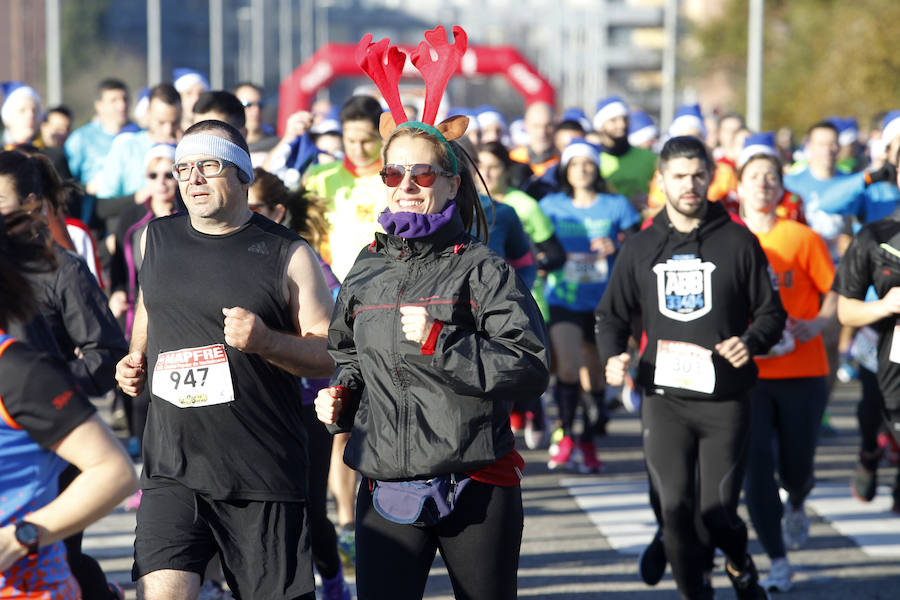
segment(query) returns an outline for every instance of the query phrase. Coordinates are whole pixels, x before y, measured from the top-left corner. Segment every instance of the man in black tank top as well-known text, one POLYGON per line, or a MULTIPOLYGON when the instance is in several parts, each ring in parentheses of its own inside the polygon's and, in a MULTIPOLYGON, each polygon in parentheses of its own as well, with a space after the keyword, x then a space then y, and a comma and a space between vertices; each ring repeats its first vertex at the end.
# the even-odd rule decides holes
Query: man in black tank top
POLYGON ((333 301, 314 254, 301 238, 247 208, 247 192, 253 175, 246 143, 238 131, 221 121, 202 121, 189 128, 177 149, 174 170, 188 212, 151 221, 141 240, 143 252, 142 286, 135 317, 130 352, 117 366, 117 381, 125 393, 135 396, 148 384, 152 400, 144 437, 143 499, 138 511, 133 572, 140 598, 194 600, 207 563, 218 551, 221 555, 227 582, 236 598, 315 598, 306 516, 306 439, 300 415, 299 377, 328 377, 334 368, 325 346, 333 301))

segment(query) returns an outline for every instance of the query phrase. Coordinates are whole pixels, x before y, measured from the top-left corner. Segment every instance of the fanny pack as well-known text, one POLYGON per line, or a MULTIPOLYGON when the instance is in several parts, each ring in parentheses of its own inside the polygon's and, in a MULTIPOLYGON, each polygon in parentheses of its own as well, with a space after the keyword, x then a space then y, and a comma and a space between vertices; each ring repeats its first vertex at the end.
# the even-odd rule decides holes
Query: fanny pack
POLYGON ((386 519, 399 524, 410 524, 427 527, 435 525, 452 513, 463 490, 472 479, 469 477, 459 478, 454 474, 436 477, 428 480, 420 480, 393 482, 369 480, 370 491, 372 492, 372 503, 377 512, 386 519))

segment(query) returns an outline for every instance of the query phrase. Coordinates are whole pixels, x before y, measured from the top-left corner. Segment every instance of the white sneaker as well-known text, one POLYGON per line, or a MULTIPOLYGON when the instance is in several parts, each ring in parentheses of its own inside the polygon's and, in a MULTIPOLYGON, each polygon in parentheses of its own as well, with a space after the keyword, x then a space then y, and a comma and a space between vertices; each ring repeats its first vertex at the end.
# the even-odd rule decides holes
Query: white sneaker
POLYGON ((810 519, 806 514, 803 506, 795 509, 790 507, 786 510, 782 524, 783 535, 785 544, 789 549, 795 550, 801 548, 808 540, 809 535, 810 519))
POLYGON ((786 592, 790 590, 792 586, 792 580, 793 570, 787 558, 773 559, 768 576, 760 582, 761 587, 768 591, 786 592))

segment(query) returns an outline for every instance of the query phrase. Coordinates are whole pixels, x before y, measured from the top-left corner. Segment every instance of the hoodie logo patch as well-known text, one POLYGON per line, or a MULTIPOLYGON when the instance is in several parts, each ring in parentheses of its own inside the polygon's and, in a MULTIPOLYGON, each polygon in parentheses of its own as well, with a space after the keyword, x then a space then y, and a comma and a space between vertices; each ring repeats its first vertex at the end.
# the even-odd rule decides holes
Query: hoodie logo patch
POLYGON ((665 264, 656 264, 652 270, 657 276, 657 284, 660 313, 671 319, 684 322, 695 320, 709 313, 712 307, 711 274, 716 268, 714 264, 694 258, 678 260, 668 259, 665 264))

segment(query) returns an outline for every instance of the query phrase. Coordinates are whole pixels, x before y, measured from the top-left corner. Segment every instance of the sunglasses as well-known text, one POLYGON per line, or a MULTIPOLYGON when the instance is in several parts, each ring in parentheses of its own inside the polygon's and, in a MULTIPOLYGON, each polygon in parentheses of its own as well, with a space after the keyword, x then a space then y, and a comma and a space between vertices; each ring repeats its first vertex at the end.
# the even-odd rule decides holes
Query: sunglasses
POLYGON ((435 182, 437 176, 452 176, 455 174, 445 171, 437 171, 431 164, 414 164, 410 165, 388 164, 383 167, 379 173, 385 185, 392 188, 399 186, 403 180, 406 172, 410 172, 411 179, 417 186, 424 187, 431 187, 435 182))
POLYGON ((241 101, 242 106, 245 108, 256 106, 263 109, 264 103, 261 99, 260 101, 250 102, 252 101, 241 101))
POLYGON ((151 180, 155 180, 159 177, 163 177, 165 179, 169 180, 173 180, 174 176, 171 172, 159 173, 155 172, 147 173, 147 178, 151 180))

